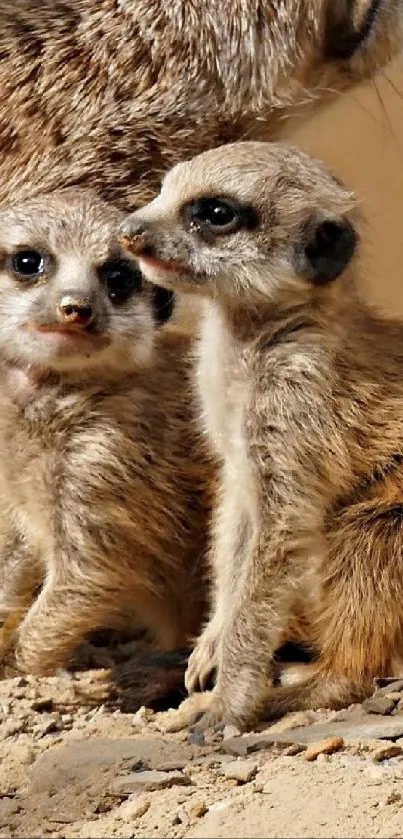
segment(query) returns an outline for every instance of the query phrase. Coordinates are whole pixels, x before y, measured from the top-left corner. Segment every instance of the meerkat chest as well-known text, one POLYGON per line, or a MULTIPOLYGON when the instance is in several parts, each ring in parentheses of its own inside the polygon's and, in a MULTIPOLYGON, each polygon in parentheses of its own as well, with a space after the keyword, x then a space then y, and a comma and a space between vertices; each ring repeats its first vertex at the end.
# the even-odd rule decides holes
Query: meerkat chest
POLYGON ((219 310, 210 306, 205 315, 203 326, 198 369, 198 383, 202 412, 202 420, 218 455, 227 459, 237 457, 244 458, 246 454, 244 427, 245 415, 250 396, 250 385, 245 369, 240 361, 240 351, 219 310))

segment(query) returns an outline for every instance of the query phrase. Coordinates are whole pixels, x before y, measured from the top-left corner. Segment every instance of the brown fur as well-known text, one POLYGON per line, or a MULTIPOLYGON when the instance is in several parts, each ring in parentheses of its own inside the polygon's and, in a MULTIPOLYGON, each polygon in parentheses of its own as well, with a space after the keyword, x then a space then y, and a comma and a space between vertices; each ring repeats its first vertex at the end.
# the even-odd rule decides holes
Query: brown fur
POLYGON ((322 103, 384 67, 401 47, 403 0, 277 0, 232 0, 228 15, 217 0, 170 0, 169 4, 156 0, 40 0, 0 0, 0 199, 20 200, 35 194, 74 185, 93 187, 105 198, 131 209, 158 189, 161 172, 182 158, 228 141, 245 138, 267 139, 284 131, 284 120, 294 105, 297 111, 322 103))
POLYGON ((207 709, 204 724, 223 719, 246 727, 258 718, 306 707, 341 706, 369 694, 374 677, 388 676, 403 648, 403 326, 372 313, 356 293, 360 261, 351 261, 356 245, 354 198, 321 165, 299 151, 272 144, 242 143, 209 152, 174 168, 166 177, 159 197, 124 223, 122 232, 149 280, 204 295, 206 302, 197 377, 205 426, 221 463, 220 497, 216 513, 211 558, 217 587, 212 616, 190 660, 187 683, 190 690, 203 685, 213 665, 219 669, 214 693, 189 698, 180 713, 189 716, 207 709), (320 659, 304 685, 268 689, 273 673, 273 654, 289 622, 302 606, 320 659), (240 224, 220 234, 204 216, 199 200, 223 200, 235 201, 240 224))
POLYGON ((97 269, 109 259, 123 257, 113 234, 123 215, 88 193, 68 191, 38 198, 0 213, 0 385, 2 394, 0 413, 0 531, 2 552, 0 614, 3 625, 3 652, 15 639, 18 664, 29 672, 46 673, 68 662, 75 647, 92 631, 103 626, 129 633, 144 628, 159 651, 183 647, 198 630, 204 607, 203 555, 206 541, 211 469, 192 418, 187 339, 160 332, 154 318, 154 291, 144 283, 122 305, 115 305, 107 294, 97 269), (45 255, 45 274, 34 281, 18 280, 12 270, 11 256, 20 246, 40 249, 45 255), (95 316, 89 327, 73 323, 71 313, 61 322, 59 303, 67 296, 90 300, 95 316))

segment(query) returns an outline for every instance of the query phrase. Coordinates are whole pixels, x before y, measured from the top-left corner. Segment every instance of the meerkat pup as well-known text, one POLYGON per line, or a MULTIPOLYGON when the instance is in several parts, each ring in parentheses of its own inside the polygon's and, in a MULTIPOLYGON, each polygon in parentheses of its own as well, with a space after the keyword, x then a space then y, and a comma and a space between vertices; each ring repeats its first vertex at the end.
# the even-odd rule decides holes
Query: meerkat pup
POLYGON ((194 695, 184 703, 191 723, 204 708, 203 725, 223 720, 249 727, 259 716, 270 717, 298 708, 341 706, 371 693, 373 677, 388 675, 403 642, 403 325, 379 317, 368 308, 357 292, 359 241, 354 198, 323 166, 300 151, 281 145, 245 142, 213 150, 175 167, 166 176, 159 196, 122 226, 120 240, 137 256, 146 278, 170 288, 204 295, 205 307, 197 375, 204 425, 221 463, 219 500, 215 517, 211 561, 216 585, 212 615, 191 657, 187 677, 189 692, 203 686, 213 666, 218 672, 213 692, 194 695), (285 627, 303 605, 319 658, 305 684, 270 687, 274 652, 285 627))
POLYGON ((45 674, 68 662, 74 648, 92 631, 104 627, 126 631, 144 628, 159 651, 183 647, 199 629, 204 600, 203 555, 207 532, 209 467, 191 415, 186 339, 159 333, 159 325, 171 315, 173 296, 146 284, 136 263, 117 246, 115 230, 124 215, 90 193, 66 190, 0 211, 0 517, 2 653, 12 641, 19 666, 26 671, 45 674))

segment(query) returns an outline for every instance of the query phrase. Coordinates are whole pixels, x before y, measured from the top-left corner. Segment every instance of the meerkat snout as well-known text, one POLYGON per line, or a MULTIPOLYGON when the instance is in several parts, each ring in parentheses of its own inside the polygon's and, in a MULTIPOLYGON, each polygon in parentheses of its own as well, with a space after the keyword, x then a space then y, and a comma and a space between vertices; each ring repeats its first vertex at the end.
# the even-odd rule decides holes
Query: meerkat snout
POLYGON ((57 307, 57 313, 60 323, 68 326, 72 325, 76 328, 86 328, 92 322, 94 315, 94 306, 91 298, 83 296, 80 292, 68 292, 62 294, 57 307))
POLYGON ((285 145, 266 143, 243 142, 211 150, 173 168, 166 176, 159 197, 127 219, 120 230, 119 242, 137 257, 144 275, 151 281, 170 288, 241 300, 239 292, 242 288, 242 305, 267 299, 272 302, 291 290, 305 296, 310 286, 326 285, 338 278, 348 266, 356 250, 358 234, 352 211, 355 203, 350 193, 319 163, 308 158, 304 153, 285 145))

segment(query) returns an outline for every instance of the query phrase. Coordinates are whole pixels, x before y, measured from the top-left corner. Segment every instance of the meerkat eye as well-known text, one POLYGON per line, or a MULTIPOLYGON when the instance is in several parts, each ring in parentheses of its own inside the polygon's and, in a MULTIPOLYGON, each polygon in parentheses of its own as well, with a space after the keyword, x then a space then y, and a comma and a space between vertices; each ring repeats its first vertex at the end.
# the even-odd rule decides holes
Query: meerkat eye
POLYGON ((100 278, 106 288, 107 293, 111 301, 116 305, 123 304, 131 297, 134 292, 141 290, 142 284, 142 274, 137 264, 129 260, 119 259, 115 259, 107 262, 100 266, 99 271, 100 278))
POLYGON ((236 202, 226 198, 212 196, 201 198, 187 204, 182 210, 183 217, 190 230, 195 229, 199 232, 206 232, 215 235, 220 235, 232 233, 242 228, 249 228, 256 224, 256 217, 251 208, 242 206, 236 202))
POLYGON ((42 253, 38 251, 29 249, 21 249, 13 254, 11 258, 11 267, 14 274, 23 279, 36 279, 43 275, 45 266, 45 259, 42 253))

